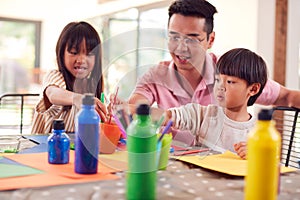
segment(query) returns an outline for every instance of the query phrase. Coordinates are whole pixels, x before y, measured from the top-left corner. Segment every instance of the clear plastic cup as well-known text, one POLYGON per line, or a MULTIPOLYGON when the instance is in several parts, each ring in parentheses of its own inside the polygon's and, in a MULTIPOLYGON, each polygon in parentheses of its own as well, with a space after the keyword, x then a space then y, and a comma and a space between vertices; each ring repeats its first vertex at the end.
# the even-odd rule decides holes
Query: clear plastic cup
MULTIPOLYGON (((166 170, 168 164, 170 149, 172 141, 172 134, 170 133, 166 134, 165 134, 160 142, 159 141, 157 145, 158 159, 158 169, 161 170, 166 170)), ((161 134, 157 134, 158 138, 159 138, 161 134)))
POLYGON ((0 153, 17 153, 19 150, 20 142, 19 137, 13 136, 0 136, 0 153))

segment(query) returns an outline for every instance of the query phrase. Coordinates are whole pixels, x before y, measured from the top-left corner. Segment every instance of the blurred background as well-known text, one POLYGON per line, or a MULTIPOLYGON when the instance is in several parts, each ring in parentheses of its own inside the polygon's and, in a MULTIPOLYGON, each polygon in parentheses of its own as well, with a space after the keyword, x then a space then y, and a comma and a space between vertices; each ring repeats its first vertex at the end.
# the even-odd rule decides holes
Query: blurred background
MULTIPOLYGON (((0 94, 8 92, 19 92, 39 93, 43 76, 48 70, 56 68, 55 57, 55 45, 62 28, 71 21, 87 21, 95 27, 102 39, 104 55, 104 74, 106 82, 106 93, 114 93, 116 85, 121 85, 120 97, 127 98, 132 90, 138 77, 147 69, 160 61, 170 59, 166 46, 165 33, 168 19, 167 10, 172 1, 168 0, 45 0, 23 0, 0 0, 0 94)), ((276 0, 228 0, 224 1, 216 0, 208 0, 217 8, 218 12, 215 16, 215 26, 216 38, 215 43, 211 51, 219 55, 232 48, 239 47, 245 47, 257 52, 267 61, 270 77, 273 77, 275 44, 279 42, 275 40, 276 10, 276 0)), ((286 73, 280 75, 285 76, 285 86, 295 89, 299 89, 299 60, 300 28, 297 21, 300 17, 300 0, 289 0, 287 8, 288 13, 287 20, 287 36, 286 55, 282 55, 286 60, 286 73)))

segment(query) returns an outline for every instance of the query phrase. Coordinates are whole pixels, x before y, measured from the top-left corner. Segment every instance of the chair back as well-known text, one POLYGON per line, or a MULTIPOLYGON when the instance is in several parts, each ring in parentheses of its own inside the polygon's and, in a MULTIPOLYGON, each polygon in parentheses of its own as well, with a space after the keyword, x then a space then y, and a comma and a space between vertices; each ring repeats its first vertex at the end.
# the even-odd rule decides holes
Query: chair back
POLYGON ((299 115, 300 109, 295 108, 291 107, 285 107, 279 106, 274 108, 273 118, 276 122, 276 126, 277 130, 281 133, 282 137, 282 145, 281 162, 286 166, 299 168, 300 156, 300 117, 299 115))
POLYGON ((39 94, 29 93, 22 93, 24 94, 16 93, 6 94, 0 95, 0 135, 21 134, 28 130, 28 134, 30 129, 33 117, 35 104, 37 103, 39 94))

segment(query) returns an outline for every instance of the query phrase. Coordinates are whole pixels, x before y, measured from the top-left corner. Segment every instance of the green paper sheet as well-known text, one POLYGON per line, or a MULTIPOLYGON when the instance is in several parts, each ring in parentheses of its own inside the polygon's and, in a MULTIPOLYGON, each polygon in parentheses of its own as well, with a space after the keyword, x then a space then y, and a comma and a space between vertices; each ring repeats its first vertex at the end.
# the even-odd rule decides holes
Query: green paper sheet
POLYGON ((4 178, 20 176, 24 176, 36 174, 40 174, 44 173, 43 171, 33 168, 22 165, 6 164, 0 163, 0 178, 4 178))

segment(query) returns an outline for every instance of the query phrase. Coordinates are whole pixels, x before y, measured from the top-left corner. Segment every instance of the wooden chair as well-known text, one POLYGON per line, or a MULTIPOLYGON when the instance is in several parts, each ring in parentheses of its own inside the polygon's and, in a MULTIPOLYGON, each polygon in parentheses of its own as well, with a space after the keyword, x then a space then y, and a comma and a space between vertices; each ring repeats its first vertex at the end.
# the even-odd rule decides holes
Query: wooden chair
POLYGON ((300 168, 299 164, 300 160, 300 117, 299 115, 300 109, 289 107, 274 107, 273 119, 276 121, 276 127, 278 131, 282 134, 282 147, 281 162, 286 166, 300 168))
POLYGON ((30 129, 34 111, 35 104, 37 103, 39 94, 29 93, 22 93, 24 94, 16 93, 9 94, 4 94, 0 96, 0 134, 4 135, 15 134, 23 134, 24 129, 28 130, 30 129))

